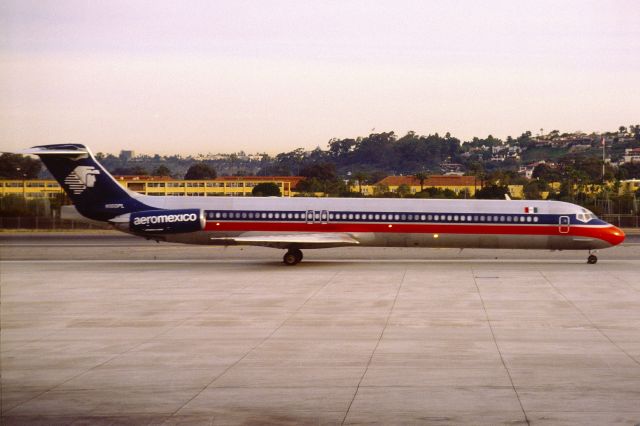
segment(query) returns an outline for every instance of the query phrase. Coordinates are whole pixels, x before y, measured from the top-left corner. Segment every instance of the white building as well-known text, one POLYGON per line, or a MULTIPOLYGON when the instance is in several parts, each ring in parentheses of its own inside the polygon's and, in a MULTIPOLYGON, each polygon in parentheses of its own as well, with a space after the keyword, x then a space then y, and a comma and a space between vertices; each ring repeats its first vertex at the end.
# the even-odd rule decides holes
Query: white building
POLYGON ((626 148, 624 154, 622 163, 624 164, 629 163, 640 163, 640 148, 626 148))

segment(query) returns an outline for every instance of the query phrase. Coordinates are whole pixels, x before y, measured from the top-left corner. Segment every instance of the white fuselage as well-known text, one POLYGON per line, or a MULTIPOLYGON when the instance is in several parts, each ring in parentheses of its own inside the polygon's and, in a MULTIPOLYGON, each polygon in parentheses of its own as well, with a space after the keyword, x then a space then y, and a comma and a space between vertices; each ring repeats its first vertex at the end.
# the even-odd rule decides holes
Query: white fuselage
MULTIPOLYGON (((140 201, 159 209, 176 209, 193 208, 202 210, 206 221, 204 229, 191 233, 151 236, 160 240, 197 244, 235 244, 233 237, 262 235, 321 234, 347 234, 363 246, 516 248, 527 249, 584 249, 589 250, 608 247, 616 244, 625 237, 620 230, 598 219, 585 209, 573 204, 554 201, 415 199, 235 197, 141 197, 140 201)), ((264 242, 257 245, 277 247, 318 248, 345 245, 338 242, 334 244, 321 244, 301 242, 287 245, 264 242)))

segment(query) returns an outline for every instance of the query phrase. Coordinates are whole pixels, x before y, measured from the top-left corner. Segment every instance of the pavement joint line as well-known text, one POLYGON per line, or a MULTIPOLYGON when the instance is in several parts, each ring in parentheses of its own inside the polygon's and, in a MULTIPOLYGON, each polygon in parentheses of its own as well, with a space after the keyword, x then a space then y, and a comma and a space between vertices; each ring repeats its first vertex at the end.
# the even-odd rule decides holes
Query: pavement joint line
MULTIPOLYGON (((186 322, 200 315, 209 311, 221 303, 238 294, 239 294, 253 283, 248 283, 241 288, 232 292, 226 297, 216 301, 210 306, 203 310, 188 316, 180 321, 175 325, 166 329, 159 333, 149 338, 144 340, 124 351, 116 354, 103 362, 93 366, 39 393, 33 397, 16 405, 7 411, 8 413, 23 405, 28 403, 53 390, 89 372, 99 368, 105 365, 121 356, 131 352, 143 345, 153 341, 165 334, 181 326, 186 322)), ((56 332, 59 332, 64 329, 61 329, 56 332)))
POLYGON ((615 342, 593 321, 587 316, 585 312, 581 309, 571 300, 556 286, 553 283, 546 275, 543 271, 539 271, 540 274, 549 285, 568 303, 578 312, 579 312, 582 317, 604 337, 615 347, 623 353, 636 364, 640 365, 640 361, 626 351, 619 345, 615 342))
POLYGON ((200 395, 214 383, 241 362, 254 351, 265 343, 274 335, 292 318, 298 313, 299 313, 306 304, 321 291, 327 287, 339 274, 339 271, 333 274, 326 282, 308 296, 302 304, 282 321, 271 333, 250 349, 243 355, 241 357, 231 364, 220 373, 214 376, 212 380, 203 387, 192 397, 183 404, 168 417, 163 423, 164 424, 200 395))
MULTIPOLYGON (((556 264, 579 265, 585 264, 584 260, 572 259, 561 260, 551 259, 532 259, 528 258, 516 259, 483 259, 479 258, 469 259, 384 259, 343 259, 305 260, 303 264, 298 265, 297 269, 303 268, 307 265, 334 263, 360 263, 367 264, 374 263, 378 264, 383 263, 417 263, 449 264, 454 263, 488 263, 503 264, 507 263, 516 264, 556 264)), ((234 258, 230 259, 127 259, 123 260, 113 259, 83 259, 71 260, 67 259, 53 260, 31 260, 27 259, 9 260, 0 260, 0 264, 15 264, 32 263, 53 264, 84 263, 89 264, 93 263, 108 264, 160 264, 183 263, 218 264, 239 264, 282 265, 282 262, 251 258, 244 259, 234 258)), ((599 261, 599 263, 624 264, 640 262, 640 260, 632 259, 608 259, 599 261)))
POLYGON ((640 292, 640 288, 637 288, 632 285, 627 281, 616 274, 614 273, 610 274, 617 280, 621 282, 625 285, 630 289, 635 292, 640 292))
MULTIPOLYGON (((37 339, 33 340, 27 340, 23 343, 19 344, 13 348, 12 347, 12 351, 15 351, 31 344, 38 343, 46 340, 50 337, 58 333, 63 329, 61 328, 57 329, 56 329, 50 333, 48 333, 37 339)), ((0 350, 0 354, 7 353, 9 352, 7 351, 0 350)), ((1 301, 1 294, 0 297, 0 307, 2 302, 1 301)), ((1 368, 1 359, 0 362, 0 371, 2 371, 1 368)))
POLYGON ((507 374, 513 390, 520 406, 525 421, 527 425, 531 424, 523 405, 509 369, 506 364, 505 360, 499 345, 497 341, 491 320, 489 315, 479 286, 476 277, 476 272, 472 269, 473 280, 476 287, 481 304, 484 311, 487 322, 495 345, 502 364, 507 374))
POLYGON ((369 358, 364 371, 357 385, 356 389, 343 418, 340 426, 344 425, 349 414, 353 403, 357 396, 358 392, 370 366, 377 349, 388 326, 392 314, 398 298, 406 277, 407 269, 405 269, 397 289, 393 302, 387 315, 385 323, 382 329, 375 346, 369 358))

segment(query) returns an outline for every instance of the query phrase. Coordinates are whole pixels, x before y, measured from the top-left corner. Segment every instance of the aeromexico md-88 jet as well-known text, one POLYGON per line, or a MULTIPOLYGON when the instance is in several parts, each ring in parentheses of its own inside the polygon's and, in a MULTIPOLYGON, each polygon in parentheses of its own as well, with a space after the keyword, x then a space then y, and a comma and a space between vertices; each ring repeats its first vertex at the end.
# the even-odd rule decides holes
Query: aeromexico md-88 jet
POLYGON ((295 265, 303 259, 302 250, 348 246, 477 248, 504 249, 584 250, 589 252, 588 263, 597 263, 597 258, 592 251, 620 244, 626 238, 620 229, 599 219, 591 212, 577 205, 557 201, 406 199, 215 197, 146 196, 126 190, 99 164, 86 146, 78 144, 40 145, 19 153, 38 155, 72 200, 78 212, 87 219, 109 223, 119 230, 138 236, 159 241, 213 245, 255 245, 287 250, 283 258, 284 264, 295 265))

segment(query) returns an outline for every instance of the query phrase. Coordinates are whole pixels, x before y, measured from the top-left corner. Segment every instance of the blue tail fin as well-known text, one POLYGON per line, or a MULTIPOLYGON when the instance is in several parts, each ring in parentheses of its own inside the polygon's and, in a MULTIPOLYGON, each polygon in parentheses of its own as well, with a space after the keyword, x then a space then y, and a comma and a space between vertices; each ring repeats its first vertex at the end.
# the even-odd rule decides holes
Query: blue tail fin
POLYGON ((37 146, 19 153, 37 155, 69 196, 78 211, 84 216, 91 219, 105 221, 122 214, 151 209, 152 208, 137 200, 137 194, 129 191, 122 187, 96 160, 91 152, 86 146, 78 144, 58 144, 37 146))

